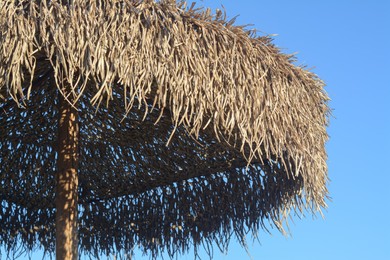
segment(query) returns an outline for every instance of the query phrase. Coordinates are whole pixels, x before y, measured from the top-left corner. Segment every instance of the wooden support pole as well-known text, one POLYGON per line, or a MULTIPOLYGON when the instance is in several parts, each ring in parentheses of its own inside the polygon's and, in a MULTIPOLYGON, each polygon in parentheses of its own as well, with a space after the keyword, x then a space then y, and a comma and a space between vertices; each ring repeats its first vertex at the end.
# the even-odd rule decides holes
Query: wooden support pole
POLYGON ((78 178, 79 142, 78 113, 76 109, 70 105, 68 101, 63 98, 59 93, 59 116, 60 114, 58 133, 58 151, 57 174, 56 178, 57 184, 56 197, 55 201, 56 207, 56 260, 78 260, 78 227, 77 222, 78 178))

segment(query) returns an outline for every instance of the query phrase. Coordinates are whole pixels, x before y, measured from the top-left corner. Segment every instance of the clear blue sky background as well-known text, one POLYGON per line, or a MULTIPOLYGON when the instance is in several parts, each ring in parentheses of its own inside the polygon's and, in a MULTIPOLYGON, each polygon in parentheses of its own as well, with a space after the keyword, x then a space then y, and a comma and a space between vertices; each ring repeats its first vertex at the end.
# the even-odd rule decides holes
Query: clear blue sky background
MULTIPOLYGON (((327 145, 330 182, 329 188, 332 199, 328 209, 324 212, 325 218, 312 218, 309 214, 305 219, 294 218, 290 226, 291 236, 286 238, 273 229, 272 235, 265 233, 259 233, 261 244, 252 242, 249 236, 249 251, 253 259, 276 260, 286 259, 295 260, 390 260, 390 154, 389 150, 390 144, 390 1, 386 0, 336 0, 320 1, 298 0, 294 1, 286 0, 263 1, 259 0, 204 0, 197 4, 214 9, 224 5, 229 17, 239 16, 236 24, 254 24, 253 28, 257 29, 265 34, 278 34, 273 41, 287 53, 298 52, 298 64, 307 65, 327 83, 326 89, 332 100, 330 104, 334 111, 329 129, 330 139, 327 145)), ((214 259, 251 259, 244 250, 234 240, 226 256, 215 249, 214 259)), ((192 253, 177 259, 193 259, 192 253)), ((149 259, 141 255, 136 254, 136 259, 149 259)), ((41 259, 39 252, 32 259, 41 259)))
MULTIPOLYGON (((279 34, 275 38, 275 43, 287 53, 298 52, 298 63, 311 67, 327 84, 326 90, 332 99, 330 105, 334 109, 329 130, 330 140, 327 145, 330 182, 329 188, 332 199, 325 214, 325 219, 308 217, 302 220, 294 217, 294 224, 290 224, 292 237, 286 238, 274 231, 272 236, 265 233, 260 234, 261 245, 255 242, 249 249, 253 259, 278 260, 282 259, 297 260, 369 260, 390 260, 390 171, 389 167, 390 155, 390 13, 390 0, 368 0, 364 1, 342 0, 315 1, 309 0, 276 0, 272 1, 252 0, 203 0, 200 4, 214 8, 224 5, 229 16, 240 15, 237 24, 254 24, 253 27, 267 34, 279 34)), ((232 244, 228 255, 216 255, 215 259, 250 259, 237 244, 232 244)))

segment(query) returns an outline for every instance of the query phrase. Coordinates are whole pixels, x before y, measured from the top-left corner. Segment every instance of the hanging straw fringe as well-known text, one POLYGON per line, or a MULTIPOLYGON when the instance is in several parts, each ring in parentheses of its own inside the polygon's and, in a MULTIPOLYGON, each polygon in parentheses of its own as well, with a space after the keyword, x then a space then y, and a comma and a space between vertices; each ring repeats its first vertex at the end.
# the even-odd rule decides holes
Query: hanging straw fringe
MULTIPOLYGON (((234 20, 226 21, 226 14, 220 11, 213 15, 210 10, 196 9, 194 5, 188 7, 185 2, 165 1, 98 0, 50 1, 8 1, 0 1, 0 131, 3 137, 8 129, 6 125, 19 123, 7 120, 10 112, 15 113, 16 109, 7 110, 12 101, 20 107, 34 107, 33 101, 39 103, 55 104, 42 95, 54 94, 53 89, 42 87, 51 82, 70 103, 82 102, 78 109, 89 111, 84 117, 95 116, 93 120, 85 119, 85 123, 95 123, 107 131, 131 129, 132 122, 126 119, 142 120, 152 128, 167 126, 164 152, 174 156, 180 142, 187 134, 186 144, 202 144, 201 153, 209 149, 210 144, 220 143, 227 155, 196 155, 204 164, 204 175, 188 167, 183 190, 173 184, 180 180, 177 165, 166 171, 166 181, 156 181, 155 188, 171 199, 198 201, 200 207, 214 207, 214 203, 195 197, 183 197, 189 179, 194 178, 200 183, 187 191, 200 188, 199 194, 212 194, 215 183, 220 183, 215 188, 224 189, 226 174, 231 171, 236 180, 229 180, 240 188, 249 190, 240 194, 257 205, 248 205, 249 201, 242 200, 244 213, 253 215, 253 223, 262 224, 263 212, 281 228, 281 221, 286 219, 290 208, 303 206, 316 212, 325 205, 327 174, 325 143, 328 138, 326 131, 329 112, 324 84, 315 74, 293 64, 294 56, 282 54, 267 35, 260 37, 240 26, 233 25, 234 20), (286 197, 275 198, 257 191, 251 178, 251 174, 264 180, 257 184, 260 192, 267 179, 276 187, 264 189, 286 197), (228 160, 220 164, 234 169, 206 170, 208 163, 212 169, 214 156, 228 160), (100 110, 107 114, 119 112, 120 123, 105 117, 106 122, 98 122, 100 110), (163 183, 173 185, 177 191, 168 196, 163 183), (260 209, 261 215, 250 212, 266 205, 270 208, 260 209), (271 205, 264 202, 264 198, 271 199, 271 205), (42 75, 49 75, 46 83, 42 75), (248 179, 247 186, 240 182, 248 179), (204 140, 206 133, 210 141, 204 140), (151 124, 146 123, 152 118, 151 124)), ((147 194, 140 189, 136 201, 144 201, 141 208, 127 205, 130 215, 140 211, 138 218, 148 217, 156 201, 148 201, 147 196, 159 196, 157 190, 147 194)), ((141 245, 153 251, 170 243, 165 235, 154 241, 145 239, 141 245)), ((190 235, 197 245, 201 233, 188 229, 181 239, 173 243, 178 248, 189 248, 184 239, 190 235)), ((221 228, 207 233, 208 227, 202 225, 202 235, 217 240, 218 234, 227 235, 221 228)), ((106 243, 108 251, 113 249, 109 245, 120 245, 125 241, 107 241, 100 237, 99 243, 106 243)), ((135 156, 127 154, 126 158, 136 164, 150 155, 135 156)), ((98 244, 89 245, 82 235, 80 241, 88 252, 98 244)), ((147 178, 149 165, 141 163, 144 168, 134 166, 147 178)), ((5 139, 0 144, 4 157, 9 144, 5 139)), ((150 232, 138 226, 132 236, 150 232)), ((228 218, 217 222, 223 226, 231 225, 228 218)), ((191 145, 186 155, 198 151, 195 145, 191 145)), ((86 133, 95 134, 101 130, 84 131, 84 138, 90 138, 86 133)), ((86 234, 95 234, 96 227, 90 226, 86 234)), ((161 225, 165 224, 160 210, 157 214, 161 225)), ((0 171, 2 177, 8 174, 3 166, 0 171)), ((96 196, 102 196, 108 190, 100 190, 96 196)), ((119 188, 122 193, 126 196, 126 188, 119 188)), ((118 155, 125 151, 107 152, 118 155)), ((8 160, 2 157, 0 161, 3 165, 8 160)), ((226 186, 227 195, 233 186, 226 186)), ((1 188, 0 193, 5 194, 7 188, 1 188)), ((240 206, 230 201, 232 208, 240 206)), ((123 204, 120 200, 108 203, 123 204)), ((42 112, 42 116, 47 116, 51 112, 42 112)), ((162 225, 160 231, 169 232, 162 225)), ((162 163, 167 167, 170 159, 162 163)), ((191 165, 183 162, 182 168, 191 165)), ((245 217, 235 216, 243 221, 245 217)), ((241 227, 234 227, 238 233, 241 227)))

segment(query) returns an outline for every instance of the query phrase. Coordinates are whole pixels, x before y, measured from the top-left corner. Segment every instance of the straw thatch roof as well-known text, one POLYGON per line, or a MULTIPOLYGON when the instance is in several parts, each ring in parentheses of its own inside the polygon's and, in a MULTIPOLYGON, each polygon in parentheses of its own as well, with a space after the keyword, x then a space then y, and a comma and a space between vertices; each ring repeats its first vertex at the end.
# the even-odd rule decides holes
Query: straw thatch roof
POLYGON ((324 85, 315 74, 293 64, 294 57, 282 54, 269 37, 260 37, 226 20, 224 12, 212 15, 209 10, 199 10, 174 1, 96 0, 61 1, 57 0, 27 1, 1 0, 0 5, 0 188, 0 243, 12 251, 21 245, 25 250, 40 246, 51 252, 54 248, 54 209, 56 158, 56 143, 58 123, 58 95, 62 95, 78 109, 80 118, 79 227, 80 249, 93 255, 131 249, 138 246, 155 256, 165 250, 171 254, 216 241, 224 249, 233 233, 244 243, 244 235, 251 231, 255 233, 270 221, 280 229, 292 209, 316 212, 325 206, 327 175, 325 144, 328 137, 326 131, 328 116, 327 96, 323 89, 324 85))

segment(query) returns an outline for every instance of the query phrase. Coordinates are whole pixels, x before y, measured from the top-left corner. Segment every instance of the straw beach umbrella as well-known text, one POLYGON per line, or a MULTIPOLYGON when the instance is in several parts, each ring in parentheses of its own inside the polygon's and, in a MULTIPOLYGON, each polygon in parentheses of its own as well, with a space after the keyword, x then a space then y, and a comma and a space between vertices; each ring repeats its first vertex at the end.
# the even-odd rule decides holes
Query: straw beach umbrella
POLYGON ((105 0, 50 0, 32 1, 0 0, 0 7, 0 226, 0 243, 9 252, 42 248, 47 252, 56 254, 57 259, 76 259, 79 251, 91 256, 130 252, 136 247, 155 257, 166 251, 171 256, 203 245, 207 247, 215 243, 224 251, 232 234, 244 245, 247 232, 255 234, 270 223, 281 230, 291 211, 317 212, 326 207, 327 187, 327 171, 325 145, 329 109, 323 82, 314 74, 294 64, 294 57, 282 54, 269 37, 259 36, 227 20, 223 11, 211 14, 210 10, 198 9, 183 2, 167 1, 105 0))

